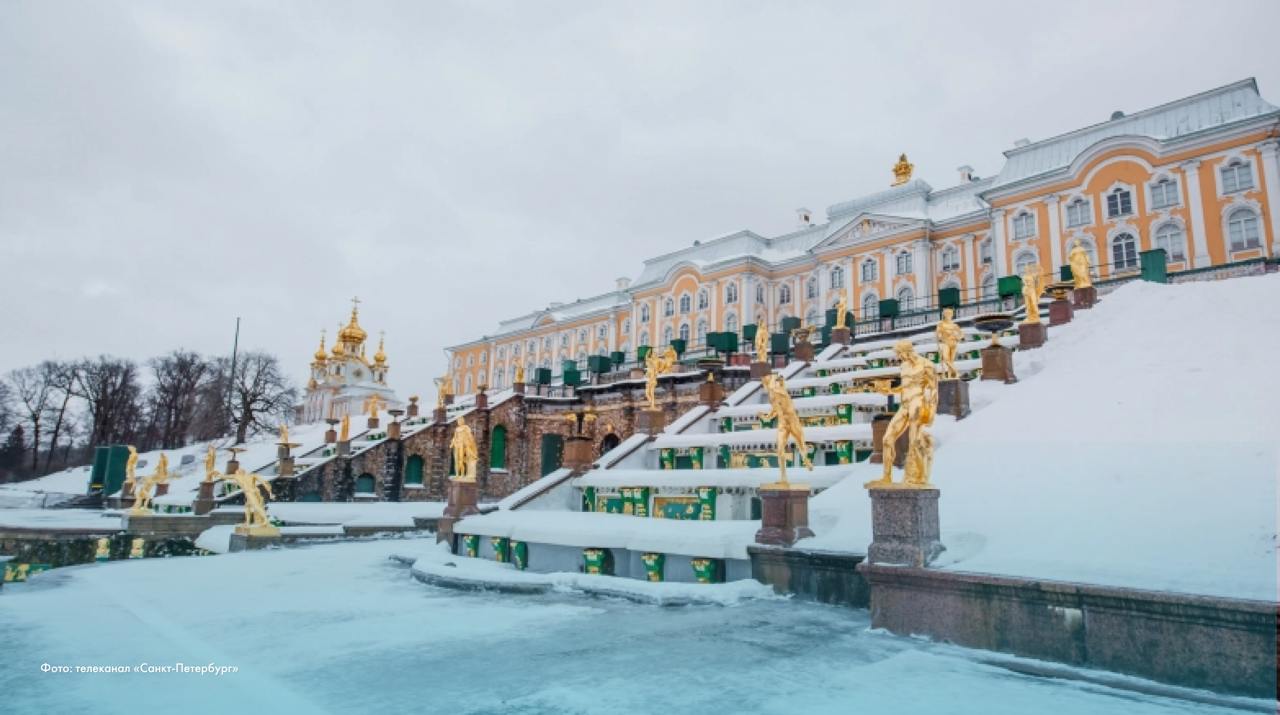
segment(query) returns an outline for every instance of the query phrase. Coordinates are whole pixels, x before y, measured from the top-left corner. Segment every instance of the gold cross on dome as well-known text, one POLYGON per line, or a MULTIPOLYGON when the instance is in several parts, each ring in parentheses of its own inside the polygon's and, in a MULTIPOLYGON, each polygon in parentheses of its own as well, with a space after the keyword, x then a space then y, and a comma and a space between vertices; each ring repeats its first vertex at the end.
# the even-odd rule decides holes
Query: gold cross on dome
POLYGON ((353 306, 353 311, 357 309, 358 305, 361 301, 358 297, 354 297, 351 299, 353 306))

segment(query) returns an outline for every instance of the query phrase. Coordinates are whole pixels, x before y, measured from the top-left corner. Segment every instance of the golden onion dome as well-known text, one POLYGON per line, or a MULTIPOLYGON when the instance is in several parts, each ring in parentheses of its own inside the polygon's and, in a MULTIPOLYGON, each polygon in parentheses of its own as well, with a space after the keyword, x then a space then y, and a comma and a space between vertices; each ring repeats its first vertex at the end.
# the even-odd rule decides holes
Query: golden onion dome
POLYGON ((374 356, 374 363, 380 366, 385 365, 387 360, 387 356, 384 350, 384 337, 380 335, 380 339, 377 351, 374 356))
MULTIPOLYGON (((331 350, 332 355, 336 358, 344 355, 345 351, 344 342, 340 339, 334 342, 334 344, 331 350)), ((339 323, 339 330, 340 338, 342 329, 339 323)))
POLYGON ((327 354, 325 346, 325 337, 323 330, 319 346, 313 357, 317 363, 321 363, 325 362, 327 358, 327 354))
POLYGON ((358 321, 357 309, 353 307, 350 320, 347 326, 343 327, 339 333, 339 341, 344 343, 357 344, 363 343, 367 337, 366 331, 359 326, 358 321))

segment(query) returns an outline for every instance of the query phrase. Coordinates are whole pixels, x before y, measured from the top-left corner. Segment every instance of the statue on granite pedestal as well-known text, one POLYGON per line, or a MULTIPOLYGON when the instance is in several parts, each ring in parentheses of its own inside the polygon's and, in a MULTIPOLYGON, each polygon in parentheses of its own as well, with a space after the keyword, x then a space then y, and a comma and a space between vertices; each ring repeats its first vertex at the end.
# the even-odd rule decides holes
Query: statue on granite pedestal
POLYGON ((847 299, 842 290, 835 306, 836 316, 835 329, 841 329, 846 328, 847 299))
POLYGON ((350 442, 350 420, 349 415, 344 415, 341 422, 339 438, 339 442, 350 442))
POLYGON ((1045 289, 1045 283, 1040 274, 1038 264, 1034 264, 1026 268, 1022 276, 1023 281, 1022 292, 1026 311, 1024 324, 1038 324, 1040 321, 1039 300, 1045 289))
POLYGON ((881 450, 884 467, 882 478, 865 483, 866 488, 928 488, 932 461, 933 441, 925 428, 933 422, 938 400, 938 380, 936 368, 932 362, 916 353, 910 340, 900 340, 895 345, 894 350, 900 362, 900 387, 889 390, 899 396, 900 407, 885 430, 881 450), (908 449, 903 483, 893 483, 892 476, 897 441, 904 431, 908 433, 908 449))
POLYGON ((167 467, 167 456, 163 452, 159 458, 155 472, 144 479, 141 484, 137 487, 134 504, 129 513, 131 515, 144 515, 150 513, 154 487, 160 484, 167 484, 169 477, 167 467))
POLYGON ((813 466, 808 456, 808 445, 804 437, 802 425, 782 376, 777 374, 763 376, 762 380, 770 405, 770 410, 759 415, 762 420, 770 420, 777 419, 777 434, 776 451, 780 472, 780 484, 788 484, 786 469, 789 442, 794 442, 799 452, 801 464, 811 471, 813 466))
POLYGON ((270 483, 255 473, 248 473, 240 467, 235 473, 221 476, 219 480, 234 481, 242 492, 245 502, 245 522, 236 529, 237 533, 256 536, 265 536, 278 535, 278 530, 270 524, 266 511, 265 500, 261 490, 265 488, 268 498, 274 498, 270 483))
POLYGON ((523 365, 519 365, 516 367, 514 383, 519 384, 523 384, 525 381, 525 371, 523 365))
POLYGON ((136 449, 133 445, 128 445, 129 456, 126 462, 126 477, 124 483, 131 490, 136 486, 136 467, 139 459, 139 455, 136 449))
POLYGON ((673 347, 669 346, 660 356, 656 351, 651 351, 645 360, 645 374, 646 378, 645 395, 650 410, 657 410, 656 399, 656 387, 659 376, 668 372, 673 368, 678 359, 673 347))
POLYGON ((475 481, 478 452, 474 436, 463 415, 459 415, 456 422, 454 434, 450 443, 454 462, 455 480, 475 481))
POLYGON ((216 449, 211 443, 207 450, 206 457, 204 461, 205 479, 206 482, 212 482, 219 473, 216 467, 216 449))
POLYGON ((944 379, 958 379, 958 372, 955 366, 955 359, 957 346, 963 335, 963 330, 952 320, 954 313, 953 308, 944 308, 942 314, 942 320, 937 324, 936 332, 940 361, 942 368, 942 375, 944 379))
POLYGON ((1078 289, 1092 287, 1090 259, 1088 253, 1080 241, 1075 240, 1068 256, 1068 260, 1071 267, 1074 288, 1078 289))

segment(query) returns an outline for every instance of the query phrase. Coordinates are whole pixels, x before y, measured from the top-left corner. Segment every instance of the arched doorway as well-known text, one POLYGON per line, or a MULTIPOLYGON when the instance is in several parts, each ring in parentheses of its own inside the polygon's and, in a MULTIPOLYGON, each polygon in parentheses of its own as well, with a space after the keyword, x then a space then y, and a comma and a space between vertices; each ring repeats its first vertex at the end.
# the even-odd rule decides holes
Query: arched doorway
POLYGON ((411 455, 406 462, 404 482, 407 485, 421 485, 423 481, 424 461, 422 457, 418 455, 411 455))
POLYGON ((375 490, 376 481, 373 475, 367 473, 363 473, 356 479, 355 490, 356 494, 373 494, 375 490))

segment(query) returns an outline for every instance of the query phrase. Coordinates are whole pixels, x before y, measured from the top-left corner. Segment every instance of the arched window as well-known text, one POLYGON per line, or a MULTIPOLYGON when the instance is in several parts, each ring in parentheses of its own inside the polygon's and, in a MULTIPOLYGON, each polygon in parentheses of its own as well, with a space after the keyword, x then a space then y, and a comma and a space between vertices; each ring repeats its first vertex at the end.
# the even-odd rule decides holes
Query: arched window
POLYGON ((492 385, 495 390, 503 388, 504 378, 504 374, 500 366, 499 368, 495 368, 492 381, 493 385, 492 385))
POLYGON ((864 282, 874 281, 877 277, 877 265, 875 261, 871 259, 868 259, 861 264, 861 280, 864 282))
POLYGON ((673 338, 673 332, 672 327, 668 325, 665 328, 663 334, 663 346, 670 345, 673 338))
POLYGON ((670 298, 666 298, 664 304, 664 316, 669 317, 674 315, 674 301, 670 298))
POLYGON ((423 482, 423 475, 424 461, 422 457, 418 455, 412 455, 406 460, 404 481, 406 485, 421 485, 423 482))
POLYGON ((679 309, 681 314, 688 314, 691 309, 691 297, 687 293, 681 295, 679 301, 679 309))
POLYGON ((1130 191, 1124 188, 1116 188, 1107 195, 1107 208, 1109 217, 1114 217, 1132 214, 1132 196, 1130 191))
POLYGON ((579 367, 586 363, 587 357, 587 351, 580 347, 575 357, 576 362, 579 364, 579 367))
POLYGON ((602 324, 597 327, 597 340, 605 340, 607 336, 607 325, 602 324))
POLYGON ((578 337, 578 343, 585 343, 588 338, 588 329, 584 328, 579 330, 578 337))
POLYGON ((562 348, 569 346, 570 337, 569 333, 561 333, 560 340, 560 344, 562 348))
POLYGON ((959 250, 953 245, 948 245, 941 253, 941 267, 944 272, 953 272, 958 270, 960 265, 959 250))
POLYGON ((874 294, 867 294, 862 301, 862 308, 863 318, 869 318, 876 317, 878 313, 879 302, 878 297, 874 294))
POLYGON ((993 273, 987 273, 982 280, 981 285, 981 298, 984 300, 996 298, 996 281, 993 273))
POLYGON ((829 273, 829 283, 831 288, 836 289, 844 287, 844 274, 843 269, 839 266, 834 266, 829 273))
POLYGON ((1156 209, 1166 208, 1177 205, 1179 202, 1177 182, 1169 178, 1165 177, 1150 186, 1152 201, 1152 207, 1156 209))
POLYGON ((687 343, 688 343, 690 331, 688 323, 685 323, 680 326, 679 333, 679 338, 687 343))
POLYGON ((911 273, 912 269, 912 256, 910 252, 906 251, 902 251, 897 254, 895 258, 896 262, 896 275, 905 275, 911 273))
POLYGON ((756 283, 756 303, 765 303, 764 287, 762 283, 756 283))
POLYGON ((914 292, 910 286, 902 286, 897 292, 896 297, 901 309, 905 310, 911 308, 914 301, 914 292))
POLYGON ((959 281, 954 277, 949 277, 941 284, 940 289, 944 290, 949 289, 959 289, 960 285, 959 281))
POLYGON ((1091 206, 1089 201, 1083 198, 1077 198, 1066 206, 1067 223, 1067 227, 1075 227, 1090 224, 1092 219, 1091 206))
POLYGON ((650 320, 650 310, 648 304, 643 304, 640 309, 640 323, 648 323, 650 320))
POLYGON ((706 338, 708 330, 707 324, 705 320, 699 320, 697 327, 697 338, 696 345, 706 345, 706 338))
POLYGON ((1250 163, 1239 159, 1234 159, 1220 170, 1222 181, 1223 194, 1238 192, 1253 188, 1253 180, 1250 163))
POLYGON ((730 312, 725 319, 725 330, 728 332, 736 332, 738 328, 738 322, 736 314, 730 312))
POLYGON ((1238 208, 1230 214, 1228 220, 1228 232, 1231 248, 1234 251, 1256 248, 1261 246, 1259 227, 1257 216, 1252 210, 1245 208, 1238 208))
POLYGON ((355 484, 355 492, 358 494, 374 494, 376 482, 374 475, 368 473, 364 473, 357 478, 355 484))
POLYGON ((1014 240, 1023 240, 1033 237, 1036 233, 1036 226, 1035 215, 1026 211, 1022 211, 1013 218, 1014 240))
POLYGON ((1038 260, 1036 254, 1030 251, 1021 251, 1015 257, 1015 261, 1014 268, 1015 274, 1020 276, 1029 268, 1037 264, 1038 260))
POLYGON ((623 336, 629 335, 631 331, 631 323, 629 317, 628 319, 624 319, 621 332, 622 332, 623 336))
POLYGON ((465 385, 464 392, 466 393, 470 393, 472 389, 472 376, 469 374, 465 376, 465 380, 464 385, 465 385))
POLYGON ((818 295, 818 285, 816 277, 810 277, 806 283, 806 299, 815 299, 818 295))
POLYGON ((988 238, 983 240, 979 246, 980 263, 984 265, 992 264, 993 260, 993 247, 992 240, 988 238))
POLYGON ((729 283, 726 288, 725 299, 726 304, 732 304, 737 302, 738 298, 738 289, 736 283, 729 283))
POLYGON ((779 295, 779 304, 789 304, 791 301, 791 289, 789 285, 784 284, 779 287, 778 297, 779 295))
POLYGON ((1133 234, 1125 232, 1117 235, 1112 239, 1112 256, 1113 270, 1117 271, 1133 269, 1138 267, 1137 248, 1137 241, 1133 234))
POLYGON ((506 469, 507 428, 503 425, 499 424, 492 428, 490 444, 490 468, 497 470, 506 469))
POLYGON ((1155 234, 1155 247, 1166 251, 1168 261, 1172 262, 1185 260, 1185 239, 1183 231, 1177 224, 1167 223, 1160 227, 1155 234))
POLYGON ((611 432, 602 439, 600 447, 600 456, 602 456, 615 448, 620 444, 621 440, 619 436, 611 432))
POLYGON ((704 310, 708 308, 709 304, 709 293, 704 289, 699 291, 697 304, 698 306, 698 310, 704 310))

